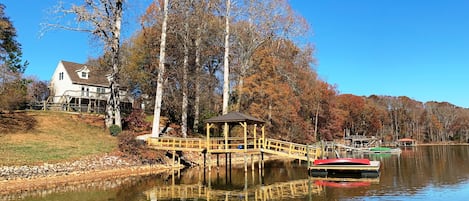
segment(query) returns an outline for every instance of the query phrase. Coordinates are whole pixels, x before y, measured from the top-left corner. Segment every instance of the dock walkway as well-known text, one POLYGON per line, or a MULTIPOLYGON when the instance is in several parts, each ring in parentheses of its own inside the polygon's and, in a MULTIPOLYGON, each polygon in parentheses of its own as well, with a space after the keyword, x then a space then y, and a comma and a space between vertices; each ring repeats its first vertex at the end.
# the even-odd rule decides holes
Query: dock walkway
POLYGON ((160 137, 158 138, 148 138, 147 142, 150 148, 159 150, 178 151, 201 152, 205 152, 209 154, 230 153, 237 153, 256 154, 267 153, 304 161, 308 160, 313 161, 319 157, 321 153, 321 148, 317 146, 300 144, 272 139, 261 139, 263 138, 256 139, 248 138, 246 144, 243 138, 234 137, 226 138, 211 138, 208 140, 201 138, 187 138, 165 137, 160 137), (245 149, 245 144, 247 145, 245 149))

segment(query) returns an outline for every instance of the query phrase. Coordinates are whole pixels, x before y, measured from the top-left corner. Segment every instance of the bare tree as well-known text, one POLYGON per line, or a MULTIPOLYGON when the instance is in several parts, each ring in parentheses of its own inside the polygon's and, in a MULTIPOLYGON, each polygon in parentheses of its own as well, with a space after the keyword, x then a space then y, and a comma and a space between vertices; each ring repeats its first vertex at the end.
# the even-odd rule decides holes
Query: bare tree
POLYGON ((205 1, 200 1, 202 2, 197 2, 201 5, 197 7, 196 7, 195 11, 196 13, 195 14, 197 18, 199 23, 198 22, 196 31, 195 50, 195 85, 195 90, 194 94, 195 98, 194 103, 194 122, 193 129, 195 133, 198 133, 199 120, 200 112, 200 93, 201 89, 200 82, 201 70, 202 72, 201 65, 201 41, 202 41, 201 37, 202 28, 206 25, 204 20, 202 16, 203 16, 205 5, 205 1))
POLYGON ((229 45, 230 25, 229 23, 230 15, 231 0, 226 0, 226 4, 225 25, 225 42, 224 63, 224 74, 223 95, 223 109, 222 107, 223 114, 227 114, 228 112, 229 91, 229 45))
POLYGON ((190 44, 189 27, 189 12, 191 5, 189 4, 189 0, 185 0, 184 13, 184 34, 183 38, 184 38, 183 42, 184 50, 183 69, 182 92, 182 106, 181 119, 182 123, 181 128, 183 137, 186 138, 187 136, 187 131, 188 123, 187 125, 189 95, 188 94, 188 79, 189 57, 189 48, 190 44))
POLYGON ((72 25, 61 23, 50 24, 48 23, 43 24, 45 28, 58 28, 75 31, 87 32, 100 39, 103 43, 105 52, 108 51, 110 56, 110 85, 111 93, 108 99, 106 115, 106 126, 110 126, 113 124, 121 126, 120 100, 119 93, 120 89, 119 84, 119 72, 120 68, 119 59, 120 50, 121 30, 122 17, 124 0, 84 0, 83 5, 78 5, 72 4, 70 8, 65 8, 63 2, 59 2, 55 13, 61 13, 65 15, 74 15, 75 17, 76 24, 72 25))
POLYGON ((159 136, 160 128, 159 124, 160 120, 161 107, 162 103, 163 88, 164 80, 165 67, 166 35, 167 30, 168 10, 168 0, 164 0, 164 5, 163 11, 164 15, 162 24, 161 39, 160 47, 159 64, 159 69, 157 81, 157 88, 155 98, 154 117, 153 122, 152 133, 151 137, 157 137, 159 136))

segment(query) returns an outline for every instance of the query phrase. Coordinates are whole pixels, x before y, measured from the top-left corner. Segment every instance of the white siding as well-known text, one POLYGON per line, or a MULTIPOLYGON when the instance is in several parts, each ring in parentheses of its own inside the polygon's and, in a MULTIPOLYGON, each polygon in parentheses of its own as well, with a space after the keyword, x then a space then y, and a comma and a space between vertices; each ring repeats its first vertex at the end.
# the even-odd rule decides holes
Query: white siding
POLYGON ((64 102, 66 101, 62 100, 61 101, 62 95, 64 95, 65 91, 75 88, 72 83, 72 82, 63 65, 62 62, 59 62, 53 75, 51 79, 51 93, 54 97, 54 103, 64 102), (63 79, 59 79, 59 77, 62 72, 63 74, 63 79))

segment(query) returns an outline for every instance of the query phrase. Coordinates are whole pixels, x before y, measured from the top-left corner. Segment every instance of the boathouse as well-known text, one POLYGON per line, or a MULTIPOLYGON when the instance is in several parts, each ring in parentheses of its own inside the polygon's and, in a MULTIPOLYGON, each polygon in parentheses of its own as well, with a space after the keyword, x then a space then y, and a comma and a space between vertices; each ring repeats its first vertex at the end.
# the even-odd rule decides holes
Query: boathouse
POLYGON ((416 146, 416 144, 417 144, 415 140, 410 138, 401 138, 403 139, 400 139, 397 141, 397 145, 400 147, 409 147, 416 146))

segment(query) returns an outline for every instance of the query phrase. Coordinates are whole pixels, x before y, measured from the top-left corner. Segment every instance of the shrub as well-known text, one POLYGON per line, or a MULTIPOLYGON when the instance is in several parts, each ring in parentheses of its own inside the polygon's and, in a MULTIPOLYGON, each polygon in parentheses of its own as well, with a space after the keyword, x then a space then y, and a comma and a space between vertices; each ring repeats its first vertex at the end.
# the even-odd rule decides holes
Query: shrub
POLYGON ((124 129, 127 129, 131 131, 140 132, 147 131, 151 130, 151 123, 145 120, 146 116, 142 109, 133 109, 132 113, 124 119, 124 129))
POLYGON ((123 157, 127 157, 127 158, 139 160, 143 164, 164 164, 166 156, 164 151, 149 149, 144 141, 138 141, 135 139, 139 134, 131 131, 124 131, 118 136, 119 142, 118 146, 121 153, 123 157))
POLYGON ((120 133, 122 132, 121 126, 120 128, 118 125, 111 125, 109 128, 110 133, 112 136, 116 136, 120 133))

